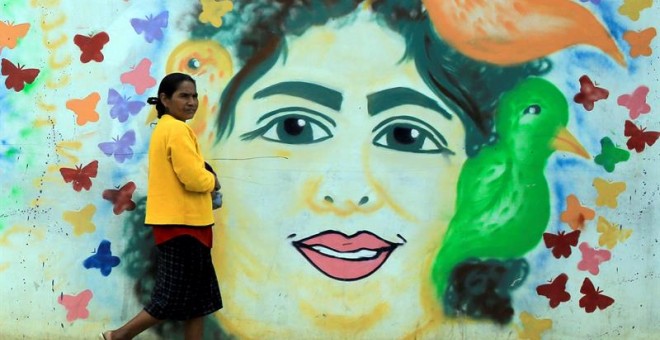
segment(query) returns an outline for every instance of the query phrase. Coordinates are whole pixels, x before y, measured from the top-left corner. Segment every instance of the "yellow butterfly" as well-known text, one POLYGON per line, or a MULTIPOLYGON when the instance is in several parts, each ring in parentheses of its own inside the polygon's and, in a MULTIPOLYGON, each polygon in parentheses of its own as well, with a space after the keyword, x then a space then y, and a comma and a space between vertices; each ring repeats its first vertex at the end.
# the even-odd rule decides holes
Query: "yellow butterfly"
POLYGON ((552 319, 538 319, 533 316, 527 312, 521 312, 520 317, 521 322, 523 327, 521 329, 517 327, 518 335, 520 339, 541 340, 541 333, 542 333, 552 328, 552 319))
POLYGON ((27 33, 30 27, 30 23, 26 23, 14 25, 1 21, 0 22, 0 52, 4 47, 8 47, 9 49, 13 49, 17 44, 18 39, 24 37, 27 33))
POLYGON ((619 7, 618 12, 623 15, 628 16, 631 20, 636 21, 639 19, 641 11, 652 6, 653 0, 624 0, 623 4, 619 7))
POLYGON ((610 249, 613 249, 617 243, 622 242, 629 238, 632 233, 632 229, 622 229, 620 225, 613 224, 604 218, 600 216, 597 223, 597 230, 600 234, 599 241, 599 246, 605 246, 610 249))
POLYGON ((596 189, 598 193, 596 200, 596 206, 606 206, 612 208, 616 208, 618 204, 617 203, 617 199, 618 195, 625 191, 626 187, 626 182, 610 182, 605 180, 601 178, 594 178, 593 185, 596 189))
POLYGON ((73 231, 74 235, 79 236, 85 233, 91 233, 95 231, 97 226, 91 221, 96 211, 96 207, 92 204, 89 204, 83 208, 79 211, 65 211, 62 216, 63 220, 69 223, 73 226, 73 231))
POLYGON ((209 23, 215 27, 220 27, 222 24, 222 18, 225 14, 233 9, 233 4, 231 0, 201 0, 202 10, 199 16, 199 21, 203 23, 209 23))

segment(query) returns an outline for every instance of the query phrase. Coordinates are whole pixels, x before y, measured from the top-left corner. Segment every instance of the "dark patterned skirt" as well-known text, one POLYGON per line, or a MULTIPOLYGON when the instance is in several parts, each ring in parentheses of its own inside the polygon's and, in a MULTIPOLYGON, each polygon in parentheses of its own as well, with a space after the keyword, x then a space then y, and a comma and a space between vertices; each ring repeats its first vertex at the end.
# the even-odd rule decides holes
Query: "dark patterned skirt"
POLYGON ((157 246, 158 253, 155 286, 151 296, 151 303, 144 308, 152 317, 161 320, 187 320, 210 314, 222 308, 222 300, 211 257, 210 249, 191 236, 178 236, 157 246))

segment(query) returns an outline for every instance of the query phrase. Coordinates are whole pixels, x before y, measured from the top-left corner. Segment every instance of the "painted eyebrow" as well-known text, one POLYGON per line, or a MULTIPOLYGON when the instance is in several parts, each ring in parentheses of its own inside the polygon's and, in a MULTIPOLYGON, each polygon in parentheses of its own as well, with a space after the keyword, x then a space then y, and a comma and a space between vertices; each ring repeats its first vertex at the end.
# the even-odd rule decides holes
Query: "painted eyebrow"
POLYGON ((340 111, 343 99, 343 95, 338 91, 313 83, 298 81, 290 81, 286 82, 281 82, 267 87, 255 93, 253 99, 259 99, 274 95, 287 95, 297 97, 311 101, 327 107, 336 111, 340 111))
POLYGON ((437 112, 451 121, 453 115, 439 105, 436 101, 425 95, 415 90, 404 87, 395 87, 370 94, 367 96, 368 108, 368 113, 371 117, 394 107, 405 105, 414 105, 423 107, 437 112))

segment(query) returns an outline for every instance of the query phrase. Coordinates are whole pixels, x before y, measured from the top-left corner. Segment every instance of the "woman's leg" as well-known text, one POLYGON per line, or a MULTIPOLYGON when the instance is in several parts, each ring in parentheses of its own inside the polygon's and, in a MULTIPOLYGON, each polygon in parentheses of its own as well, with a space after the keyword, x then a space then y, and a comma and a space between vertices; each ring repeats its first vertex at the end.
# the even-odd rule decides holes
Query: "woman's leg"
POLYGON ((184 331, 185 329, 184 338, 186 340, 201 340, 203 336, 204 326, 204 317, 200 317, 184 321, 184 331))
POLYGON ((118 329, 111 331, 103 333, 105 340, 118 340, 131 339, 139 334, 145 330, 161 322, 161 320, 156 319, 144 310, 142 310, 132 319, 124 325, 118 329))

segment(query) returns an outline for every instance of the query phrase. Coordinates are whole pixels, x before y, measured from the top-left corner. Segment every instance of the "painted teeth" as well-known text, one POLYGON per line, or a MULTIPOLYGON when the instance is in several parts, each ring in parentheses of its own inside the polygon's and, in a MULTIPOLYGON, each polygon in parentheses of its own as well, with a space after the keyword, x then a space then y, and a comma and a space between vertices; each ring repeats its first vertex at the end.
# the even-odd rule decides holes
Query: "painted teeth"
POLYGON ((320 245, 316 245, 311 247, 316 251, 325 255, 337 258, 345 259, 350 260, 365 259, 369 259, 377 257, 378 253, 377 251, 362 249, 357 251, 351 252, 338 252, 329 248, 320 245))

